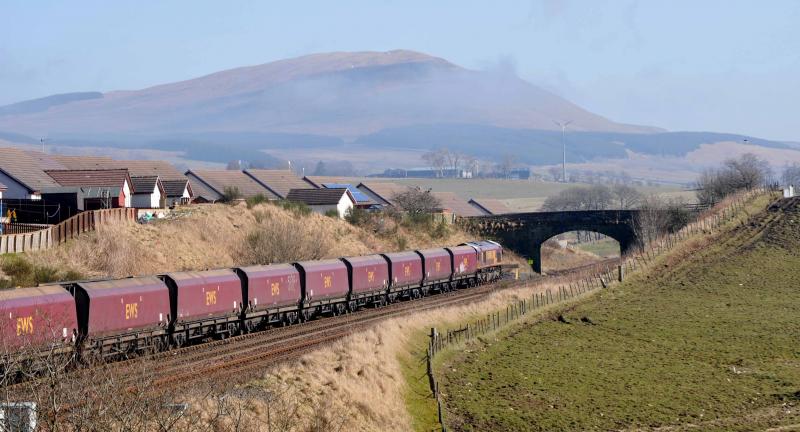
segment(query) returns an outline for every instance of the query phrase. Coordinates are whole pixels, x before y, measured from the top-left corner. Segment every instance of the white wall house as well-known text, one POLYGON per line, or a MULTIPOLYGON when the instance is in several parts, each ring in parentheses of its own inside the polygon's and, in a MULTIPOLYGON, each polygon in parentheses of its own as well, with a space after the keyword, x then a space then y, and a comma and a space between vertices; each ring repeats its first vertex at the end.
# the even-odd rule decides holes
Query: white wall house
POLYGON ((171 208, 177 205, 183 205, 188 204, 192 201, 193 195, 192 189, 188 179, 184 178, 185 179, 176 179, 162 180, 162 184, 165 192, 166 206, 171 208))
POLYGON ((316 213, 324 214, 332 210, 336 211, 339 218, 344 218, 346 214, 355 207, 356 202, 352 194, 345 188, 324 189, 294 189, 290 190, 286 198, 286 200, 305 203, 316 213))
POLYGON ((133 193, 131 203, 131 207, 145 209, 163 208, 165 201, 165 195, 163 186, 158 176, 144 176, 140 177, 130 177, 133 184, 133 193))

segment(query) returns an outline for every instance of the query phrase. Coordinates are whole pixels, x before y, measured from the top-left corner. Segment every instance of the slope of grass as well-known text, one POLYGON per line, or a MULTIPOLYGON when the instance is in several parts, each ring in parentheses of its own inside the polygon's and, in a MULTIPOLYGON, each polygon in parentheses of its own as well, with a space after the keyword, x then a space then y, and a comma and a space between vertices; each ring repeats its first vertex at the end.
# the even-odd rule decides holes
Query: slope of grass
POLYGON ((712 430, 750 430, 800 424, 797 406, 800 402, 800 288, 800 211, 796 205, 791 210, 763 213, 722 234, 714 244, 697 240, 692 249, 663 260, 659 270, 635 277, 564 313, 567 323, 554 320, 514 327, 503 337, 452 358, 442 369, 442 386, 453 430, 616 430, 623 429, 712 430))

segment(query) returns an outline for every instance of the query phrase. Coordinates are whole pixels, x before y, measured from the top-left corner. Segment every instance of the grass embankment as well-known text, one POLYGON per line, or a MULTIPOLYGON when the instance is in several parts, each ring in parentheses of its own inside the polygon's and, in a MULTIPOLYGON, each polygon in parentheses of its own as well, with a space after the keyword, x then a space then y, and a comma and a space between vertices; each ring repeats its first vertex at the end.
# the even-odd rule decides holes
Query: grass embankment
MULTIPOLYGON (((800 318, 797 270, 800 264, 800 211, 796 206, 789 211, 760 213, 743 224, 733 223, 713 240, 697 237, 662 259, 659 265, 563 313, 567 323, 553 320, 510 327, 502 336, 454 356, 439 368, 441 389, 445 395, 449 425, 455 430, 594 430, 645 429, 750 430, 800 424, 797 406, 800 402, 800 318)), ((763 199, 750 208, 764 209, 763 199)))
MULTIPOLYGON (((89 277, 122 277, 180 271, 327 258, 459 244, 475 238, 451 226, 422 229, 412 225, 384 223, 380 230, 351 224, 345 221, 310 212, 295 206, 252 202, 247 204, 229 205, 222 204, 189 206, 174 212, 167 218, 147 224, 110 224, 50 250, 27 253, 19 256, 34 269, 49 268, 58 270, 53 277, 63 280, 67 275, 63 269, 75 270, 70 275, 80 274, 89 277)), ((6 285, 25 286, 41 280, 30 277, 15 277, 6 271, 7 276, 0 275, 6 285)), ((14 265, 13 258, 0 256, 0 268, 14 265)))

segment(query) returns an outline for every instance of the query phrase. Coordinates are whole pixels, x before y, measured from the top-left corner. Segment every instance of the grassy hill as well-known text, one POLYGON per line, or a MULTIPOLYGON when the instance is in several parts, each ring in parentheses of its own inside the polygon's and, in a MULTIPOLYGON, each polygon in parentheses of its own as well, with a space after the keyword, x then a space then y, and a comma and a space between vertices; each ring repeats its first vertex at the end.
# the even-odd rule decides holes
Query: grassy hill
POLYGON ((634 277, 563 313, 566 323, 553 318, 519 325, 447 361, 442 369, 445 379, 442 385, 452 430, 796 430, 800 425, 800 349, 800 314, 796 306, 800 300, 797 272, 800 264, 800 206, 797 201, 784 209, 764 210, 764 200, 751 206, 755 216, 738 221, 713 239, 698 239, 663 258, 657 269, 634 277))

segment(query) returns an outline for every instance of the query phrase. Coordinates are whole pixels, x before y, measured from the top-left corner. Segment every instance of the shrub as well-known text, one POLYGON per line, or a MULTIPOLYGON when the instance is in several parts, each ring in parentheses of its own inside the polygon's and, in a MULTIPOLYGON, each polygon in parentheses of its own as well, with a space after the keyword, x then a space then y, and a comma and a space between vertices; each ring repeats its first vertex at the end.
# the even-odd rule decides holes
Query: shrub
POLYGON ((407 239, 403 236, 398 236, 396 240, 398 249, 400 250, 404 250, 406 249, 408 244, 407 239))
POLYGON ((35 267, 33 273, 33 277, 35 284, 39 284, 60 281, 58 270, 51 267, 45 266, 40 267, 35 267))
POLYGON ((262 194, 257 194, 257 195, 250 197, 245 200, 248 209, 252 208, 257 205, 265 203, 269 201, 267 197, 262 194))
POLYGON ((228 186, 224 188, 222 201, 230 203, 235 201, 241 199, 243 195, 238 187, 234 186, 228 186))
POLYGON ((352 225, 361 227, 365 226, 369 224, 372 218, 370 213, 366 210, 361 208, 354 207, 349 209, 345 215, 345 220, 352 225))
POLYGON ((339 214, 338 210, 334 209, 329 209, 331 210, 326 211, 324 215, 332 218, 337 219, 339 218, 339 214))
POLYGON ((310 207, 306 203, 284 200, 280 200, 278 201, 268 201, 271 203, 295 214, 299 216, 305 216, 309 215, 312 211, 310 207))
POLYGON ((314 226, 298 220, 283 218, 271 218, 265 220, 258 228, 248 233, 243 242, 241 256, 243 264, 267 264, 271 263, 318 259, 325 257, 332 247, 333 242, 331 238, 314 226))
POLYGON ((430 234, 431 238, 436 239, 441 239, 446 237, 449 233, 449 228, 445 220, 440 220, 438 223, 434 224, 429 234, 430 234))
POLYGON ((70 280, 78 280, 83 277, 80 273, 70 270, 61 272, 55 268, 47 266, 40 266, 29 263, 22 255, 7 254, 2 257, 2 265, 0 265, 4 273, 10 277, 10 279, 0 279, 0 288, 6 288, 18 286, 26 287, 35 286, 39 284, 70 280))

